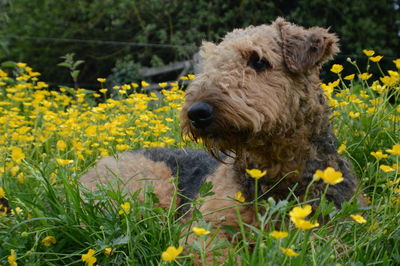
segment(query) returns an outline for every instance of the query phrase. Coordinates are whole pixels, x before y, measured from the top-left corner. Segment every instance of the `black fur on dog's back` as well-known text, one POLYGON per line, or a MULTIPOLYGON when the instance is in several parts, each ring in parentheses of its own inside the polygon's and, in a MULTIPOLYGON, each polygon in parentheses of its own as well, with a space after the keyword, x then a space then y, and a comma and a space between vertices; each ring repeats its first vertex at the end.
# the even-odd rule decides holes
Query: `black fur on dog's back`
POLYGON ((178 184, 179 194, 181 195, 180 204, 182 209, 181 213, 185 213, 189 208, 188 204, 191 200, 195 199, 199 191, 201 184, 203 184, 207 176, 213 173, 217 167, 221 164, 204 150, 185 149, 155 148, 143 149, 135 151, 142 154, 149 159, 156 162, 163 162, 171 169, 172 175, 178 177, 178 184))

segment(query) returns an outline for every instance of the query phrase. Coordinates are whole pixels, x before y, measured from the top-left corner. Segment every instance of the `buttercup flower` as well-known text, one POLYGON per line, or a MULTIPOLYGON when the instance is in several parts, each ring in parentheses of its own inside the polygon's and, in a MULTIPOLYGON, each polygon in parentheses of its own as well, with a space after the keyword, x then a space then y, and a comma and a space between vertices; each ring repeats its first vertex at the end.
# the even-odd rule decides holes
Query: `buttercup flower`
POLYGON ((203 228, 197 227, 193 227, 192 230, 196 235, 206 235, 210 234, 210 231, 207 230, 203 228))
POLYGON ((150 84, 145 81, 141 81, 141 85, 142 87, 146 87, 150 85, 150 84))
POLYGON ((347 148, 346 143, 347 142, 344 142, 339 146, 338 151, 339 154, 343 154, 343 153, 346 149, 347 148))
POLYGON ((393 60, 393 63, 395 63, 397 69, 400 69, 400 59, 395 59, 397 60, 393 60))
POLYGON ((165 82, 157 84, 162 88, 166 87, 168 84, 167 82, 165 82))
POLYGON ((57 243, 55 242, 57 242, 55 237, 53 236, 48 236, 44 238, 41 241, 43 245, 47 246, 47 247, 52 245, 55 244, 57 243))
POLYGON ((312 208, 311 205, 306 205, 302 207, 298 206, 293 208, 289 213, 290 219, 294 224, 297 228, 304 230, 312 229, 313 228, 319 226, 319 223, 311 223, 311 222, 304 219, 305 218, 312 212, 312 208))
POLYGON ((375 51, 371 50, 364 49, 363 52, 366 56, 370 57, 374 55, 375 53, 375 51))
POLYGON ((278 239, 282 239, 287 237, 288 236, 288 232, 276 231, 275 230, 270 233, 270 234, 273 238, 278 239))
POLYGON ((369 60, 371 60, 373 62, 378 62, 384 57, 382 56, 373 56, 375 57, 370 57, 369 60))
POLYGON ((235 193, 234 197, 237 201, 242 202, 246 201, 245 200, 244 195, 243 197, 242 192, 238 191, 240 192, 235 193))
POLYGON ((355 74, 351 74, 346 76, 343 78, 346 80, 353 80, 355 76, 355 74))
POLYGON ((280 247, 280 249, 285 255, 290 257, 297 256, 300 254, 294 251, 294 250, 290 248, 286 248, 280 247))
POLYGON ((129 202, 125 202, 122 204, 121 205, 122 210, 119 211, 120 216, 121 215, 124 214, 126 215, 130 213, 131 206, 129 202))
POLYGON ((379 168, 385 172, 391 172, 396 170, 390 166, 386 165, 380 165, 380 166, 379 168))
POLYGON ((312 212, 312 208, 311 205, 306 205, 302 207, 301 206, 297 206, 292 209, 289 213, 289 215, 291 218, 292 219, 298 219, 307 217, 312 212))
POLYGON ((385 154, 380 150, 379 150, 375 152, 371 152, 370 154, 379 160, 382 159, 389 157, 387 156, 389 155, 385 154))
POLYGON ((331 69, 331 72, 339 74, 337 73, 339 73, 343 70, 343 66, 339 64, 335 64, 331 67, 330 71, 331 69))
POLYGON ((1 186, 0 189, 0 199, 3 198, 5 198, 5 192, 3 188, 1 186))
POLYGON ((387 152, 394 155, 400 156, 400 144, 396 144, 391 148, 393 149, 389 149, 385 151, 387 152))
POLYGON ((367 221, 360 215, 350 215, 351 218, 358 223, 366 223, 367 221))
POLYGON ((317 222, 313 223, 309 221, 302 219, 293 219, 292 221, 295 225, 298 228, 304 230, 308 230, 319 226, 319 223, 317 222))
POLYGON ((372 74, 366 73, 361 73, 363 74, 359 74, 358 77, 363 80, 367 80, 372 77, 372 74))
POLYGON ((66 160, 62 159, 58 158, 60 159, 56 159, 57 164, 61 166, 64 166, 70 164, 74 162, 73 160, 66 160))
POLYGON ((176 248, 173 246, 171 246, 167 248, 167 250, 162 253, 161 258, 165 261, 169 262, 175 260, 178 255, 183 251, 183 247, 179 246, 181 247, 176 248))
POLYGON ((107 257, 108 256, 111 254, 112 250, 112 248, 105 248, 104 253, 107 257))
POLYGON ((58 140, 56 145, 57 147, 57 149, 61 150, 65 150, 67 146, 67 145, 64 140, 58 140))
POLYGON ((246 169, 246 171, 251 177, 255 179, 259 179, 267 174, 267 171, 262 171, 258 169, 246 169))
POLYGON ((360 113, 358 112, 355 113, 351 111, 349 114, 350 117, 354 119, 359 117, 360 115, 360 113))
POLYGON ((8 255, 8 262, 10 265, 11 266, 17 266, 18 264, 16 262, 16 254, 14 249, 11 249, 10 252, 11 253, 9 257, 8 255))
POLYGON ((106 81, 106 79, 104 78, 97 78, 97 81, 101 83, 107 82, 106 81))
POLYGON ((19 164, 25 157, 25 155, 22 150, 21 148, 17 147, 12 147, 11 150, 11 154, 12 160, 19 164))
POLYGON ((314 180, 324 179, 323 180, 324 182, 331 185, 335 185, 343 181, 344 181, 343 174, 339 171, 335 171, 335 169, 331 167, 328 167, 324 170, 317 170, 315 174, 314 175, 314 180))
POLYGON ((97 260, 93 255, 95 254, 95 250, 91 249, 89 249, 87 254, 83 254, 81 258, 82 261, 87 263, 87 265, 92 266, 97 260))

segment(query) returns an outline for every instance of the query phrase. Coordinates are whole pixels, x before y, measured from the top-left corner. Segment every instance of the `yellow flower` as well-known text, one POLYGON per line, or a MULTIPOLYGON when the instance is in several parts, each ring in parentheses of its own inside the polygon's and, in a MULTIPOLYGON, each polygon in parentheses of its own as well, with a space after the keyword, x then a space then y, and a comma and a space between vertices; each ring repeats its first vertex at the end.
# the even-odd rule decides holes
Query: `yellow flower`
POLYGON ((157 84, 162 88, 166 87, 168 84, 167 82, 165 82, 157 84))
POLYGON ((122 204, 121 205, 122 210, 119 211, 120 216, 121 215, 124 214, 126 215, 130 213, 131 206, 129 202, 125 202, 122 204))
POLYGON ((238 191, 240 192, 236 192, 234 196, 235 199, 240 202, 244 202, 245 200, 244 195, 243 197, 242 192, 238 191))
POLYGON ((360 115, 360 113, 358 112, 355 113, 351 111, 349 114, 350 117, 354 119, 359 117, 360 115))
POLYGON ((267 174, 267 171, 262 171, 258 169, 246 169, 246 171, 251 177, 255 179, 259 179, 267 174))
POLYGON ((207 230, 203 228, 197 227, 193 227, 192 230, 196 235, 206 235, 210 234, 210 231, 207 230))
POLYGON ((400 69, 400 58, 392 61, 394 62, 392 63, 395 63, 397 69, 400 69))
POLYGON ((363 52, 366 56, 370 57, 374 55, 375 53, 375 51, 371 50, 364 49, 363 52))
POLYGON ((60 159, 56 159, 58 165, 63 166, 70 164, 74 162, 73 160, 66 160, 62 159, 58 158, 60 159))
POLYGON ((290 219, 294 224, 297 228, 304 230, 312 229, 313 228, 319 226, 319 224, 317 223, 312 223, 304 219, 305 218, 312 212, 312 208, 311 205, 306 205, 303 207, 298 206, 293 208, 289 213, 290 219))
POLYGON ((187 80, 189 78, 187 76, 184 76, 180 77, 180 80, 187 80))
POLYGON ((108 256, 111 254, 112 250, 112 248, 105 248, 104 253, 107 257, 108 256))
POLYGON ((298 228, 304 230, 308 230, 319 226, 319 224, 318 222, 314 223, 312 223, 309 221, 302 219, 292 219, 292 221, 295 225, 298 228))
POLYGON ((355 74, 350 74, 352 75, 348 75, 343 78, 346 80, 353 80, 355 76, 355 74))
POLYGON ((23 175, 25 174, 21 172, 21 173, 18 174, 17 179, 20 184, 24 184, 26 179, 27 178, 23 175))
POLYGON ((20 68, 24 68, 28 65, 25 63, 19 62, 15 64, 20 68))
POLYGON ((104 78, 97 78, 97 81, 101 83, 107 82, 106 81, 106 79, 104 78))
POLYGON ((375 152, 371 152, 370 154, 379 160, 379 159, 383 159, 388 157, 388 155, 383 153, 381 150, 379 150, 375 152))
POLYGON ((67 146, 67 145, 64 140, 58 140, 56 145, 57 147, 57 149, 61 150, 65 150, 67 146))
POLYGON ((335 64, 331 67, 330 71, 337 74, 341 72, 343 70, 343 66, 339 64, 335 64))
POLYGON ((292 256, 297 256, 300 254, 294 251, 294 250, 290 248, 286 248, 280 247, 280 250, 287 256, 294 257, 292 256))
POLYGON ((0 199, 3 198, 5 198, 5 192, 3 188, 1 186, 0 189, 0 199))
POLYGON ((105 88, 104 89, 100 89, 99 91, 104 94, 109 90, 105 88))
POLYGON ((361 73, 363 74, 359 74, 358 77, 363 80, 368 80, 371 76, 372 78, 372 74, 366 73, 361 73))
POLYGON ((314 179, 318 181, 321 177, 322 178, 324 182, 331 185, 335 185, 343 181, 344 181, 343 176, 343 174, 339 171, 335 171, 335 169, 331 167, 328 167, 324 170, 317 170, 314 175, 314 179))
POLYGON ((116 144, 116 149, 119 151, 124 151, 129 149, 130 147, 129 145, 125 144, 118 144, 117 146, 116 144))
POLYGON ((2 78, 3 76, 3 78, 8 76, 8 74, 2 70, 0 68, 0 78, 2 78))
POLYGON ((358 223, 366 223, 367 221, 360 215, 350 215, 352 219, 358 223))
POLYGON ((396 84, 397 80, 398 79, 394 76, 383 76, 385 77, 380 77, 380 79, 382 82, 383 83, 387 86, 392 86, 396 84))
POLYGON ((377 108, 375 107, 371 107, 369 108, 368 108, 366 112, 369 114, 372 114, 376 112, 377 110, 377 108))
POLYGON ((393 149, 389 149, 385 151, 391 154, 400 156, 400 144, 396 144, 391 148, 393 149))
POLYGON ((178 255, 183 251, 183 247, 179 246, 181 247, 176 248, 173 246, 171 246, 167 248, 166 251, 163 252, 161 256, 162 260, 169 262, 175 260, 178 255))
POLYGON ((21 148, 17 147, 12 147, 11 150, 12 155, 11 153, 12 160, 16 162, 17 163, 21 163, 21 161, 25 158, 25 154, 23 152, 21 148))
POLYGON ((380 166, 379 168, 385 172, 391 172, 396 170, 390 166, 386 165, 380 165, 380 166))
POLYGON ((278 239, 282 239, 287 237, 288 236, 288 232, 277 231, 275 230, 270 233, 270 234, 273 238, 278 239))
POLYGON ((378 62, 384 57, 382 56, 373 56, 375 57, 370 57, 369 60, 371 60, 373 62, 378 62))
POLYGON ((17 266, 18 264, 16 262, 17 259, 16 256, 14 249, 11 249, 10 252, 11 253, 9 257, 8 255, 8 262, 10 265, 11 266, 17 266))
POLYGON ((347 148, 346 143, 347 142, 344 142, 339 146, 338 151, 339 154, 343 154, 343 153, 346 149, 347 148))
POLYGON ((297 206, 292 209, 289 213, 289 216, 294 219, 301 219, 307 217, 310 213, 311 215, 312 209, 311 205, 306 205, 303 207, 297 206))
POLYGON ((142 87, 146 87, 150 85, 150 84, 145 81, 141 81, 141 85, 142 87))
POLYGON ((193 80, 195 77, 196 76, 192 74, 188 74, 187 76, 189 80, 193 80))
POLYGON ((87 263, 87 265, 92 266, 97 260, 93 255, 95 254, 95 250, 91 249, 89 249, 87 254, 83 254, 81 258, 82 261, 87 263))
POLYGON ((46 246, 47 247, 51 246, 52 245, 57 243, 55 242, 57 242, 55 237, 53 236, 48 236, 46 237, 41 240, 42 244, 46 246))

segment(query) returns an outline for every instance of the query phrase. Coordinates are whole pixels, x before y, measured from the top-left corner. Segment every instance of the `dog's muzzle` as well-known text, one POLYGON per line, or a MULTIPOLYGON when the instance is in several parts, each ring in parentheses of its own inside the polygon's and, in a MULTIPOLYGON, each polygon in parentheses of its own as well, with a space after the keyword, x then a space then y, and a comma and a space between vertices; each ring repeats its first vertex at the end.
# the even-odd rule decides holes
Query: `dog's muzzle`
POLYGON ((204 129, 207 127, 212 123, 213 119, 213 113, 214 109, 210 104, 203 102, 197 102, 192 105, 189 108, 187 112, 188 112, 188 117, 190 120, 193 126, 198 129, 204 129))

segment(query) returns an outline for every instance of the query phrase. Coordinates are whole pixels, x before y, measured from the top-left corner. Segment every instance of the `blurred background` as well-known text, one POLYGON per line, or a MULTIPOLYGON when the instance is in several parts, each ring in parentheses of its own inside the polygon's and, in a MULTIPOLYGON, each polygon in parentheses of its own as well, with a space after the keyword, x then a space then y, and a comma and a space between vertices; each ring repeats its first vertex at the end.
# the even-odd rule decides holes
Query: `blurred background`
MULTIPOLYGON (((400 56, 400 17, 399 0, 295 0, 291 1, 277 0, 240 0, 189 1, 179 0, 92 0, 88 1, 68 0, 0 0, 0 62, 11 61, 28 63, 34 70, 42 73, 42 79, 54 86, 61 85, 74 86, 69 70, 56 65, 66 60, 60 57, 74 52, 73 60, 84 60, 79 66, 78 83, 80 87, 96 89, 100 84, 95 80, 100 77, 106 78, 109 85, 145 80, 155 83, 173 80, 182 75, 193 72, 193 63, 202 40, 219 42, 225 33, 235 28, 268 23, 280 15, 293 22, 307 27, 314 26, 330 27, 332 32, 336 32, 341 40, 341 54, 334 60, 345 65, 347 57, 366 62, 366 57, 362 55, 362 49, 372 49, 384 57, 381 62, 384 69, 386 64, 393 69, 392 60, 400 56)), ((327 76, 328 70, 322 74, 327 76)))

